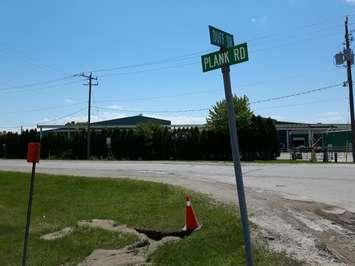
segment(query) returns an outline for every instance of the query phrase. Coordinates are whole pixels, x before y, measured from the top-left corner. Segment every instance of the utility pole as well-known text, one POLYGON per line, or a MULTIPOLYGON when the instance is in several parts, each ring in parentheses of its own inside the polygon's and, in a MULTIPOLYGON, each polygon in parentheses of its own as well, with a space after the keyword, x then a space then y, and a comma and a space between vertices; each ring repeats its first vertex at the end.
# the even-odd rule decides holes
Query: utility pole
POLYGON ((348 84, 349 90, 349 94, 350 114, 351 121, 352 139, 352 150, 353 162, 355 162, 355 131, 354 110, 353 90, 352 71, 351 69, 352 67, 353 56, 352 51, 350 47, 350 39, 348 27, 348 17, 346 17, 345 24, 345 43, 346 49, 345 47, 344 55, 346 60, 348 84))
POLYGON ((97 86, 99 82, 93 83, 92 80, 96 80, 97 82, 97 77, 95 77, 91 74, 93 73, 91 71, 89 75, 87 75, 84 73, 80 74, 80 75, 88 80, 88 83, 86 84, 82 84, 89 87, 88 106, 88 110, 87 129, 87 158, 89 161, 90 157, 90 141, 91 127, 90 122, 91 124, 91 102, 92 86, 97 86))

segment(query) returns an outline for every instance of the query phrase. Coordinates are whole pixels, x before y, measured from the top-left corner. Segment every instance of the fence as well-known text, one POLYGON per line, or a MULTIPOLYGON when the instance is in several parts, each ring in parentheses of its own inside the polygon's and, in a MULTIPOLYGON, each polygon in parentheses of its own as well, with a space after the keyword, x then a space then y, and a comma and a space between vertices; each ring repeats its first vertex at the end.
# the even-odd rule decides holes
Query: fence
POLYGON ((339 146, 335 146, 333 147, 321 148, 314 151, 313 152, 311 148, 293 149, 286 151, 282 151, 277 159, 280 160, 297 160, 302 161, 325 162, 353 162, 351 147, 339 146))

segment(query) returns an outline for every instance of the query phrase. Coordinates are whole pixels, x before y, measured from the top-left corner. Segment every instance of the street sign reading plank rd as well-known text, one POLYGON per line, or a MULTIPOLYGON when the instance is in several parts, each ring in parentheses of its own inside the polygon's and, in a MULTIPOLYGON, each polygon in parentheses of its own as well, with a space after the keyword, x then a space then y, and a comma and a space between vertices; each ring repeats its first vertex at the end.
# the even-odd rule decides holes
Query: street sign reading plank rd
POLYGON ((202 61, 202 66, 203 72, 205 72, 213 70, 221 67, 227 65, 231 65, 241 63, 249 60, 248 55, 247 43, 243 43, 238 45, 237 45, 228 49, 208 54, 204 55, 201 57, 202 61))

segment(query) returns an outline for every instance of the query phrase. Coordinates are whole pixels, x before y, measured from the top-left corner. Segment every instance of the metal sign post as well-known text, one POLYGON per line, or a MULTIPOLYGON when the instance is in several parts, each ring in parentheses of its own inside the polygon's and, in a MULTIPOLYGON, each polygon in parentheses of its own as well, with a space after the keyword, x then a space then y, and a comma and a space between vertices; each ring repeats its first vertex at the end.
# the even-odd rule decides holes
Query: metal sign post
POLYGON ((25 233, 23 250, 22 265, 23 266, 27 265, 26 264, 28 248, 29 232, 31 216, 32 204, 33 193, 34 189, 35 173, 36 163, 39 162, 40 154, 40 144, 38 143, 29 143, 28 146, 27 158, 27 162, 33 163, 32 164, 32 171, 30 183, 29 199, 28 203, 27 214, 26 226, 25 233))
POLYGON ((230 73, 230 69, 229 65, 248 61, 248 51, 246 43, 241 44, 231 47, 233 40, 233 35, 214 28, 210 26, 210 33, 211 43, 221 47, 221 51, 201 56, 202 62, 202 66, 203 72, 209 71, 214 69, 221 68, 223 76, 225 95, 227 105, 227 109, 230 139, 237 189, 240 212, 242 225, 246 257, 246 265, 251 266, 253 265, 252 254, 252 250, 247 210, 241 165, 240 160, 240 156, 235 113, 233 103, 233 96, 231 86, 230 73), (215 37, 219 35, 219 39, 215 37))
POLYGON ((240 158, 239 145, 237 131, 236 118, 234 110, 233 101, 232 102, 233 97, 231 87, 230 73, 230 69, 229 65, 227 65, 222 67, 222 71, 224 84, 225 96, 227 104, 228 121, 229 127, 230 140, 234 165, 234 169, 236 181, 238 198, 241 218, 245 248, 247 265, 249 266, 253 265, 252 256, 252 251, 249 226, 246 202, 244 188, 240 158))

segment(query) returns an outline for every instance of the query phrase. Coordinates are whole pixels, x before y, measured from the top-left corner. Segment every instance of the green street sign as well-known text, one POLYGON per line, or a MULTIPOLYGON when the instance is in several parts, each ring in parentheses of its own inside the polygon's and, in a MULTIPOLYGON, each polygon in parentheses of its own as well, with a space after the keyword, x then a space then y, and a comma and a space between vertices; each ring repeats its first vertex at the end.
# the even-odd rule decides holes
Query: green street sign
POLYGON ((201 56, 202 62, 202 66, 203 72, 205 72, 213 70, 221 67, 227 65, 231 65, 240 63, 248 61, 248 52, 247 43, 243 43, 222 51, 215 52, 201 56))
POLYGON ((225 32, 216 28, 212 26, 209 26, 210 40, 211 44, 224 48, 230 48, 234 46, 234 39, 232 34, 225 32))

